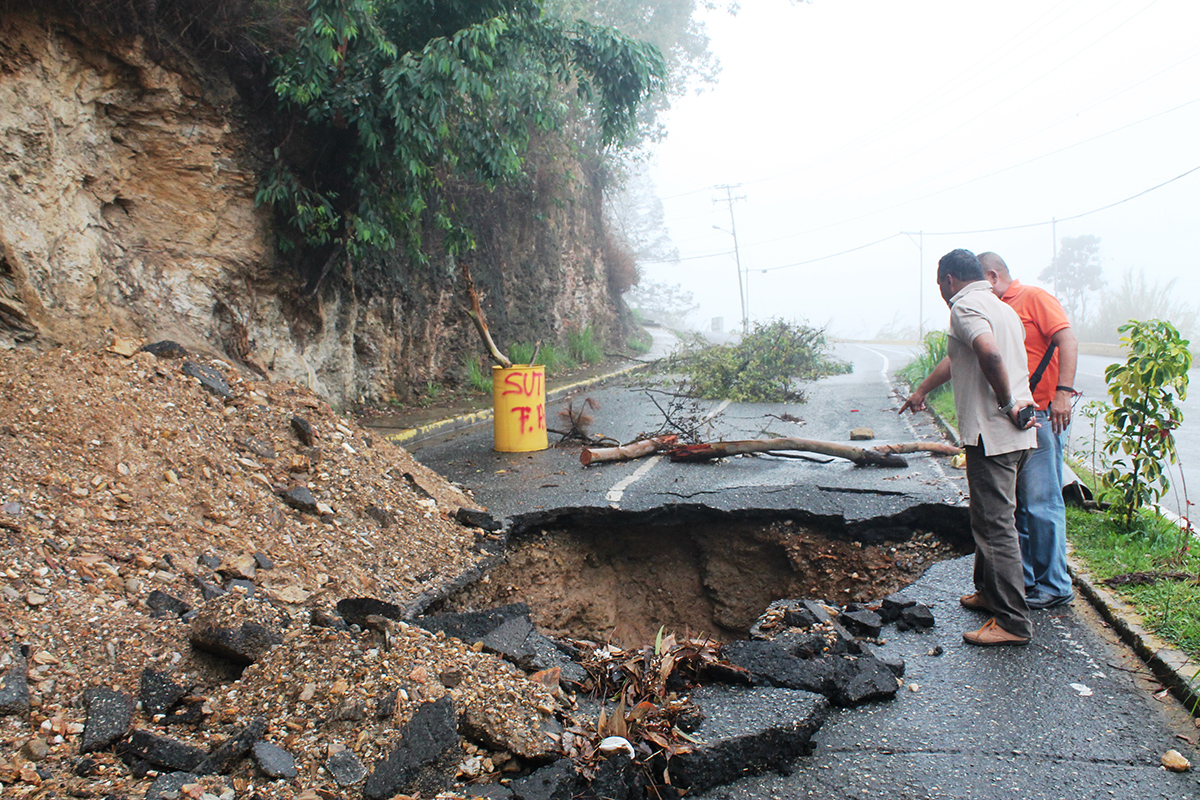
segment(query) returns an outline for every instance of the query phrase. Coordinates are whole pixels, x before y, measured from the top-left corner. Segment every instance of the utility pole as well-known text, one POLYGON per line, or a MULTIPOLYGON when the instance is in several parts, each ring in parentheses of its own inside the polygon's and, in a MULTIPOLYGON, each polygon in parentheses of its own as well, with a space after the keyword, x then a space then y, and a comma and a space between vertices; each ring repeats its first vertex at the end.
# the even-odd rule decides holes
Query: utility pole
POLYGON ((918 292, 918 342, 923 341, 923 295, 922 286, 924 269, 923 264, 923 231, 919 231, 917 235, 917 239, 913 240, 913 234, 909 232, 902 232, 917 246, 919 251, 917 284, 918 292))
POLYGON ((1052 265, 1054 269, 1053 276, 1053 287, 1056 298, 1058 294, 1057 280, 1058 276, 1057 249, 1056 218, 1052 217, 1052 265))
POLYGON ((737 270, 742 321, 743 336, 748 333, 748 310, 745 290, 743 286, 743 278, 738 244, 733 206, 734 201, 746 199, 744 195, 732 196, 732 190, 741 186, 737 185, 720 185, 713 188, 722 189, 726 192, 725 198, 718 198, 713 200, 714 204, 723 202, 727 203, 731 222, 731 228, 730 232, 734 240, 735 254, 735 262, 737 270))

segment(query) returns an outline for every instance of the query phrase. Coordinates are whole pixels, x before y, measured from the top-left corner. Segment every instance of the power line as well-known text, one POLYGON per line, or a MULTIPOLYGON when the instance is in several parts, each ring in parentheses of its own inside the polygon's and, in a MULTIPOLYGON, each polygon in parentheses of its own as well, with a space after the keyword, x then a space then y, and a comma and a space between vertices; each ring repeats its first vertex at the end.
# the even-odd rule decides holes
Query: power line
POLYGON ((1056 217, 1051 220, 997 228, 965 231, 937 232, 924 231, 924 235, 962 235, 997 232, 1024 229, 1079 219, 1118 206, 1147 194, 1181 179, 1195 172, 1200 171, 1200 165, 1161 183, 1126 198, 1095 209, 1072 216, 1060 218, 1056 217))
MULTIPOLYGON (((1170 184, 1200 170, 1199 165, 1183 173, 1131 196, 1098 208, 1072 216, 1026 224, 985 229, 960 231, 940 232, 921 231, 921 235, 942 236, 990 233, 1024 229, 1079 219, 1124 204, 1170 184)), ((900 236, 908 236, 916 232, 901 231, 877 240, 838 252, 794 263, 782 265, 761 270, 765 273, 819 262, 872 247, 900 236)))

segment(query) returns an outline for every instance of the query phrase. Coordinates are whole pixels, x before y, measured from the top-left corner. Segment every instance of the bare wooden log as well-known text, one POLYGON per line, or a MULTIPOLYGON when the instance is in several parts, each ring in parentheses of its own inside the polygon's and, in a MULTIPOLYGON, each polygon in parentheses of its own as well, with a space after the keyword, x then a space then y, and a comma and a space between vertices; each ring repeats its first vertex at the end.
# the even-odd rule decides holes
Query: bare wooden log
POLYGON ((580 460, 583 465, 588 465, 594 462, 627 461, 650 455, 659 451, 676 445, 678 437, 674 435, 666 435, 637 441, 629 444, 615 447, 599 448, 584 448, 581 452, 580 460))
POLYGON ((501 353, 491 337, 469 267, 464 260, 461 264, 461 270, 467 294, 471 304, 471 308, 468 313, 481 337, 492 358, 501 366, 507 369, 513 366, 511 360, 501 353))
POLYGON ((873 448, 875 451, 887 454, 894 454, 920 452, 927 452, 937 455, 953 456, 962 453, 962 449, 945 443, 925 442, 910 442, 885 445, 880 445, 873 448))
POLYGON ((777 450, 794 450, 819 453, 849 460, 861 466, 907 467, 907 461, 900 455, 883 453, 840 443, 787 437, 772 439, 704 443, 679 447, 669 452, 671 461, 685 462, 704 461, 739 454, 769 452, 777 450))

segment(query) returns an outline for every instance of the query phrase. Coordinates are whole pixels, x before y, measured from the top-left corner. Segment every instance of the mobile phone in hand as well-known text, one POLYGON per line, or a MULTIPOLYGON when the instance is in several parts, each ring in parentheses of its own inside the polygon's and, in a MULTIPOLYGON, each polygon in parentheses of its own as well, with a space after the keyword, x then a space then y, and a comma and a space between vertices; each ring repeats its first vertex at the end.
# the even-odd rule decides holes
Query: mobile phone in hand
POLYGON ((1018 413, 1018 426, 1022 429, 1026 428, 1032 418, 1033 418, 1036 406, 1032 405, 1028 405, 1021 408, 1018 413))

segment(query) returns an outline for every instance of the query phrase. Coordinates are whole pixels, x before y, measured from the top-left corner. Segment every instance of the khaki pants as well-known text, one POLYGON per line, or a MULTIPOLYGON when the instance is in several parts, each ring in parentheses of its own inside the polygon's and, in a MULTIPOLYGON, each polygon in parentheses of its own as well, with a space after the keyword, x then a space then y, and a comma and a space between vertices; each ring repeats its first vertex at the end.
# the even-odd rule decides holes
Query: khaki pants
POLYGON ((1030 451, 1023 450, 986 457, 983 446, 966 446, 967 476, 970 498, 970 519, 975 546, 974 581, 976 589, 993 614, 1000 627, 1012 634, 1028 638, 1033 632, 1025 599, 1022 557, 1015 522, 1017 474, 1030 451))

